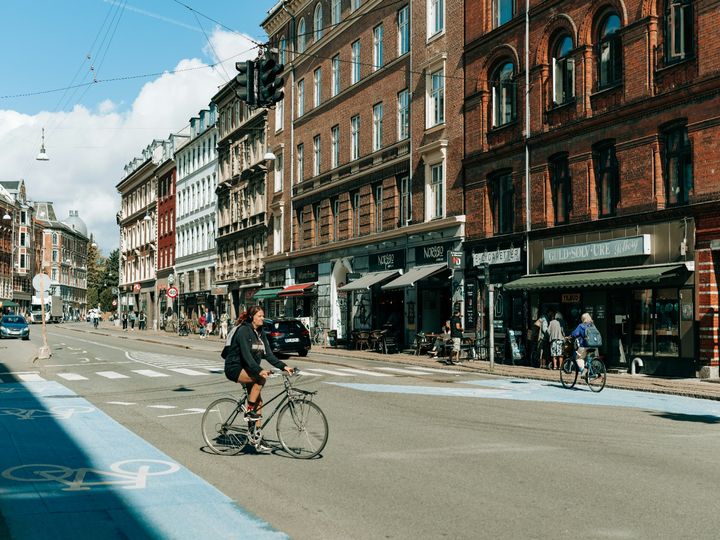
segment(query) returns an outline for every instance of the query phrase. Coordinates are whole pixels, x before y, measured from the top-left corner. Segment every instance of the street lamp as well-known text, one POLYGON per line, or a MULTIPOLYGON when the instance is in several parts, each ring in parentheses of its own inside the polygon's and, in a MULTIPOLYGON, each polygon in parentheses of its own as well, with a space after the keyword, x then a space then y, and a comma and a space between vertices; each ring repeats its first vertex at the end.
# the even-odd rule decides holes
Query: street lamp
POLYGON ((36 157, 36 160, 41 161, 49 161, 49 158, 46 152, 44 145, 44 128, 42 128, 42 138, 41 147, 40 151, 36 157))

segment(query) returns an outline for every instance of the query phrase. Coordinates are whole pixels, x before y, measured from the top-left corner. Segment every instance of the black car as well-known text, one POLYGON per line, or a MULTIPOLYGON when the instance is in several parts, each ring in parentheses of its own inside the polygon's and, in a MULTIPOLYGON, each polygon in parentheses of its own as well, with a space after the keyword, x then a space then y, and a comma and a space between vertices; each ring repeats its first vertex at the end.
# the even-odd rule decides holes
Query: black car
POLYGON ((29 340, 30 335, 29 331, 29 327, 25 318, 18 315, 4 315, 0 320, 0 339, 9 338, 20 338, 24 340, 29 340))
POLYGON ((299 319, 289 318, 281 318, 279 319, 265 319, 263 328, 268 340, 273 353, 287 353, 296 352, 302 357, 306 357, 311 347, 310 332, 299 319))

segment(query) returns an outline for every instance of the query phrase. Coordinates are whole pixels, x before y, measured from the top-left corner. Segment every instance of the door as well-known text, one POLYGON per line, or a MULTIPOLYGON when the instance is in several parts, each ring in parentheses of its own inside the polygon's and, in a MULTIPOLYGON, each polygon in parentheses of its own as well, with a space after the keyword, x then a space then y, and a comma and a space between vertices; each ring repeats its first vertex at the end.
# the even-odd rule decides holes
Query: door
POLYGON ((606 352, 608 365, 618 365, 625 366, 629 363, 630 347, 630 334, 629 330, 631 307, 631 297, 625 292, 615 292, 610 295, 607 330, 608 334, 606 352))

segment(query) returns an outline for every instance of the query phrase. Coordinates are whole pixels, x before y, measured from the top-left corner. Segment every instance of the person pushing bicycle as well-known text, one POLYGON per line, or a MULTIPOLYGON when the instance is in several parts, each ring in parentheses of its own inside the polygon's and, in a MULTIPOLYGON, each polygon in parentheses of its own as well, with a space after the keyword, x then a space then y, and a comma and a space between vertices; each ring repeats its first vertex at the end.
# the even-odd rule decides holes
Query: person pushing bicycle
MULTIPOLYGON (((244 384, 247 388, 248 400, 245 417, 248 422, 256 422, 262 419, 260 412, 262 407, 261 391, 271 372, 259 366, 263 358, 277 368, 288 373, 293 373, 294 369, 280 360, 273 354, 268 341, 263 331, 264 311, 261 306, 251 306, 238 319, 235 327, 228 336, 226 344, 225 366, 224 371, 227 378, 233 382, 244 384)), ((260 451, 271 451, 260 442, 255 448, 260 451)))

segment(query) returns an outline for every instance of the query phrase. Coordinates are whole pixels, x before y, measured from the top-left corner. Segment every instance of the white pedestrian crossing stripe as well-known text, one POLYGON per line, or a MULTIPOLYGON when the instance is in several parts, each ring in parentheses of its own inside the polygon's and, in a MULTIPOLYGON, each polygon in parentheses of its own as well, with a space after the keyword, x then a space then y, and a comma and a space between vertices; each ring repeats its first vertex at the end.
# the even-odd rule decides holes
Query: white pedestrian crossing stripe
POLYGON ((15 376, 20 380, 26 382, 46 382, 46 379, 37 374, 33 373, 28 373, 26 374, 19 374, 15 376))
POLYGON ((102 372, 96 372, 97 375, 110 379, 123 379, 130 378, 129 376, 125 375, 112 371, 104 371, 102 372))
POLYGON ((76 373, 58 373, 58 376, 64 379, 69 381, 73 381, 88 380, 88 378, 76 373))
POLYGON ((168 377, 169 375, 165 373, 161 373, 153 370, 130 370, 135 373, 148 377, 168 377))
POLYGON ((380 373, 371 371, 352 368, 339 368, 340 371, 355 374, 361 375, 365 375, 379 377, 391 377, 392 375, 385 373, 380 373))
POLYGON ((198 376, 207 375, 207 373, 206 372, 202 372, 187 368, 169 368, 169 370, 178 373, 185 375, 194 376, 198 376))
POLYGON ((304 371, 306 371, 317 372, 332 375, 345 377, 349 377, 354 376, 348 373, 342 373, 342 372, 325 369, 319 368, 309 368, 304 371))

